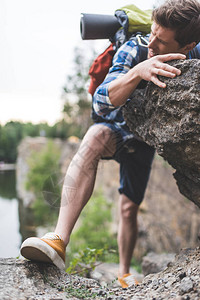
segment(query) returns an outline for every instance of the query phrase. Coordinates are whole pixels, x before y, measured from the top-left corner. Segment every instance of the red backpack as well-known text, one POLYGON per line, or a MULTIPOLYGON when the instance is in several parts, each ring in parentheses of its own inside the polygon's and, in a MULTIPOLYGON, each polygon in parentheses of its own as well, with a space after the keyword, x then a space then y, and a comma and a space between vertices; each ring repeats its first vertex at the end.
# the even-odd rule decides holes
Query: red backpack
POLYGON ((91 66, 89 70, 90 80, 90 84, 88 90, 88 92, 92 95, 93 95, 97 87, 102 83, 110 68, 112 64, 112 60, 115 53, 116 52, 114 43, 111 43, 108 48, 106 48, 104 52, 99 55, 94 61, 91 66))

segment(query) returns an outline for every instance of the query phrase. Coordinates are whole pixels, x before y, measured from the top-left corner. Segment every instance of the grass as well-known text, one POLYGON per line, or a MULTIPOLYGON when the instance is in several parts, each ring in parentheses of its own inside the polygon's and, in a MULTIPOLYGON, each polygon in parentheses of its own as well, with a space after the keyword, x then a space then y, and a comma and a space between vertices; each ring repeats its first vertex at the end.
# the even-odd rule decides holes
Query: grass
POLYGON ((73 296, 79 299, 94 299, 96 298, 98 294, 93 292, 91 292, 91 289, 86 287, 83 285, 81 285, 81 286, 77 288, 78 287, 73 287, 73 285, 69 285, 66 289, 65 287, 65 292, 66 292, 69 294, 65 297, 69 299, 73 296))

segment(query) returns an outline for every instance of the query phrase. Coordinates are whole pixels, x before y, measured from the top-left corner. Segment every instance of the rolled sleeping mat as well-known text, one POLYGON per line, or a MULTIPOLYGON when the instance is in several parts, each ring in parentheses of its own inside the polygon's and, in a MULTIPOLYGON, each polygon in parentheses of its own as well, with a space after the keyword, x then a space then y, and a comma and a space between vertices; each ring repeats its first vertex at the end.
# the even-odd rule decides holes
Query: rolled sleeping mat
POLYGON ((80 22, 80 26, 81 36, 83 40, 98 39, 109 39, 113 37, 116 32, 121 26, 116 17, 112 15, 94 14, 82 14, 80 22))

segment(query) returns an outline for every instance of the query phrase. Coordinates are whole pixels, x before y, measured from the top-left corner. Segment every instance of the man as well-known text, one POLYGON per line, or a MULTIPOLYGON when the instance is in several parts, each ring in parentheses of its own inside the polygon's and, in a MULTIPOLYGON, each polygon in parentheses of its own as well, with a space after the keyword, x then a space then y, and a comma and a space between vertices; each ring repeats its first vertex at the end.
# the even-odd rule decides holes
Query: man
POLYGON ((21 254, 28 259, 53 263, 59 267, 64 267, 65 255, 65 249, 69 242, 72 230, 83 208, 89 200, 93 190, 98 163, 101 158, 112 158, 120 163, 120 219, 118 235, 119 259, 119 280, 123 288, 127 287, 130 276, 129 271, 130 263, 137 236, 137 214, 140 203, 142 202, 150 171, 154 150, 142 141, 137 140, 129 130, 123 119, 121 109, 142 80, 151 81, 161 88, 165 88, 166 84, 159 80, 157 75, 173 78, 182 74, 179 70, 166 62, 177 59, 191 58, 191 50, 196 46, 197 51, 200 52, 200 2, 196 0, 168 0, 162 5, 153 11, 152 15, 153 23, 149 40, 147 60, 139 63, 139 56, 138 45, 133 41, 128 41, 119 49, 114 58, 113 65, 104 81, 96 90, 93 104, 96 114, 103 118, 101 122, 90 127, 84 138, 78 151, 72 161, 67 171, 63 187, 60 211, 57 225, 54 233, 48 233, 42 239, 36 238, 30 238, 24 241, 21 248, 21 254), (130 147, 134 147, 134 151, 129 151, 130 147))

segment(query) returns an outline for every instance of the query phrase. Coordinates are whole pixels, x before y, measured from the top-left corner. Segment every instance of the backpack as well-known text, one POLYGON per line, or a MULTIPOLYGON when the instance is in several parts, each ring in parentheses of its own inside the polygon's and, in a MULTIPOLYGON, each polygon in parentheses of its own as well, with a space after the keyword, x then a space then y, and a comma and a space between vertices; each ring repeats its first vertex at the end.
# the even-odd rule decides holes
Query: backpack
MULTIPOLYGON (((146 58, 147 51, 147 47, 148 41, 142 36, 150 33, 152 23, 151 18, 151 10, 147 10, 145 11, 141 10, 132 4, 123 7, 115 11, 115 16, 122 27, 110 38, 110 44, 94 61, 89 69, 90 81, 88 92, 93 96, 96 89, 103 81, 112 65, 112 60, 115 54, 122 44, 131 39, 135 41, 139 47, 141 62, 146 58)), ((142 84, 138 87, 142 87, 142 84)))

